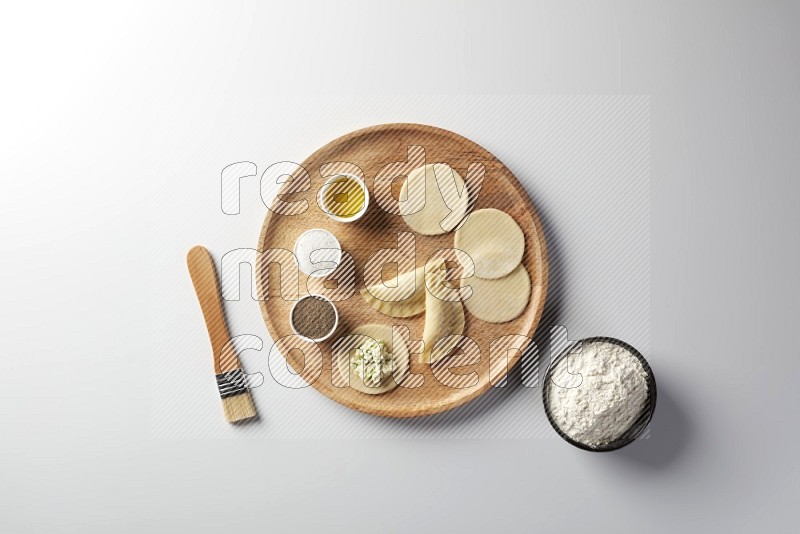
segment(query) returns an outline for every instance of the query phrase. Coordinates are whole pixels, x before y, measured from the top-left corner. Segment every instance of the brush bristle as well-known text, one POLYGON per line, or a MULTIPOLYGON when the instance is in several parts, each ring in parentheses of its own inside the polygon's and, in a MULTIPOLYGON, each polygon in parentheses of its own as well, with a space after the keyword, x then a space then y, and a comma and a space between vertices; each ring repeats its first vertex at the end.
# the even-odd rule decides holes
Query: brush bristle
POLYGON ((228 422, 231 423, 258 416, 249 391, 244 393, 227 397, 222 399, 224 414, 228 422))

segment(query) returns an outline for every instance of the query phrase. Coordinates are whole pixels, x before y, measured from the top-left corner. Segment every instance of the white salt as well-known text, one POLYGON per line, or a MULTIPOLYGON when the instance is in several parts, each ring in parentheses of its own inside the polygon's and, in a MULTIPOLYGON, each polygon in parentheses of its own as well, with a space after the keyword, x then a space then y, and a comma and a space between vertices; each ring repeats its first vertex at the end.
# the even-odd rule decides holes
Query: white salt
POLYGON ((320 277, 326 276, 335 270, 341 260, 342 254, 339 242, 333 234, 323 229, 312 229, 305 232, 298 237, 294 247, 294 253, 297 258, 300 270, 306 274, 320 277))

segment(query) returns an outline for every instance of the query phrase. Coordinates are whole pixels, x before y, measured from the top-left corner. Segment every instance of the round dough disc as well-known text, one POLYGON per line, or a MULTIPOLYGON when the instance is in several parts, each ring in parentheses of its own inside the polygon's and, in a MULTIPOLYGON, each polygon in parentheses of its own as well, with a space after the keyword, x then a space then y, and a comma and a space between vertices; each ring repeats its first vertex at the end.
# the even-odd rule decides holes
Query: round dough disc
POLYGON ((491 323, 502 323, 510 321, 518 317, 526 308, 530 297, 531 287, 530 276, 523 265, 519 264, 509 275, 498 279, 484 279, 473 277, 463 280, 462 285, 470 285, 473 292, 471 297, 464 301, 464 305, 471 314, 483 321, 491 323))
POLYGON ((397 387, 398 383, 394 380, 394 376, 400 377, 405 377, 408 371, 410 358, 407 345, 401 337, 397 339, 398 343, 393 347, 392 332, 392 326, 377 324, 367 324, 353 330, 349 335, 361 335, 369 337, 377 341, 384 341, 395 362, 395 372, 393 376, 387 377, 379 387, 367 387, 349 363, 356 354, 355 350, 348 351, 349 353, 342 354, 337 363, 339 375, 345 378, 349 372, 349 386, 358 391, 368 394, 379 394, 387 392, 397 387))
POLYGON ((475 276, 486 279, 495 279, 503 277, 510 273, 520 264, 524 252, 525 242, 523 233, 519 226, 509 214, 496 209, 490 208, 478 210, 470 214, 465 223, 456 231, 454 243, 456 248, 462 250, 472 258, 475 266, 475 276))
POLYGON ((400 203, 400 211, 405 221, 415 232, 425 235, 439 235, 452 231, 463 219, 468 207, 468 194, 463 179, 456 171, 446 164, 438 163, 423 166, 411 171, 402 186, 400 196, 405 201, 400 203), (409 197, 409 183, 415 198, 409 197), (437 175, 442 183, 441 188, 437 181, 437 175), (420 182, 424 182, 424 198, 422 186, 420 182))

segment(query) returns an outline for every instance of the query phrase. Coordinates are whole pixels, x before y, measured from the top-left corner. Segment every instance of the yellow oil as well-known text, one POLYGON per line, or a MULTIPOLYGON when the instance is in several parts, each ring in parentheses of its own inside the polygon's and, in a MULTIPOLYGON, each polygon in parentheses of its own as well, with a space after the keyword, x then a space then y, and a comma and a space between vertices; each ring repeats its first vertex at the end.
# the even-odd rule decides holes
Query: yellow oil
POLYGON ((342 176, 335 179, 325 186, 324 197, 324 203, 328 213, 343 218, 349 218, 354 216, 360 212, 364 206, 365 202, 365 195, 363 187, 360 181, 348 176, 342 176))

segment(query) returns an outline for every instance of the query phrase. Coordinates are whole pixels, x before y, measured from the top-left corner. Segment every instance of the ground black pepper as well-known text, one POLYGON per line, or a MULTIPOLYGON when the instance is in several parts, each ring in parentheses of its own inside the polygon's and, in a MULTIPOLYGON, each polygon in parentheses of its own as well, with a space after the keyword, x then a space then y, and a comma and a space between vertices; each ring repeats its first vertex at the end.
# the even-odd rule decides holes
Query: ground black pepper
POLYGON ((311 339, 319 339, 331 332, 335 325, 335 311, 333 305, 329 302, 318 297, 312 296, 311 297, 300 300, 295 307, 291 317, 291 320, 297 332, 302 335, 311 339))

